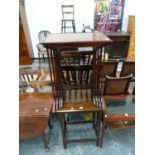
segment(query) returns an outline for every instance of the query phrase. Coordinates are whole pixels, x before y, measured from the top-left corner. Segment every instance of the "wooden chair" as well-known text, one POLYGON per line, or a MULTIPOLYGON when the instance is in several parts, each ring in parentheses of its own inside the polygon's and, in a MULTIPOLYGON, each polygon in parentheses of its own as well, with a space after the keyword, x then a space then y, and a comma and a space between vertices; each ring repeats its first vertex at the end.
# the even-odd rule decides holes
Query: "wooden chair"
POLYGON ((135 89, 134 91, 135 87, 135 61, 131 60, 127 60, 123 62, 123 65, 120 73, 120 77, 123 77, 128 75, 131 74, 133 75, 133 78, 131 79, 129 89, 131 93, 134 93, 135 89))
MULTIPOLYGON (((131 78, 132 80, 133 75, 131 73, 130 75, 123 77, 111 77, 107 75, 106 76, 104 83, 103 91, 102 94, 103 92, 104 103, 108 98, 108 100, 113 99, 113 100, 117 99, 121 99, 127 97, 125 96, 129 95, 128 90, 130 82, 131 78)), ((112 116, 113 117, 108 117, 108 120, 106 116, 107 116, 106 113, 103 119, 105 120, 104 123, 105 128, 108 121, 115 121, 128 119, 126 118, 128 117, 124 118, 124 115, 120 113, 120 115, 115 115, 114 117, 112 116)), ((104 128, 101 129, 103 129, 101 133, 102 137, 104 134, 104 128)), ((101 138, 100 146, 102 146, 102 142, 103 138, 101 138)), ((131 119, 134 119, 134 117, 132 114, 131 119)), ((116 111, 118 110, 116 107, 116 111)), ((130 118, 131 117, 127 118, 130 119, 130 118)))
POLYGON ((51 34, 51 32, 46 30, 41 30, 43 31, 40 31, 38 35, 39 41, 39 42, 36 46, 38 50, 38 51, 39 65, 41 61, 41 55, 43 58, 45 62, 45 54, 47 57, 47 53, 46 48, 42 47, 44 46, 40 44, 40 43, 44 42, 47 37, 51 34))
POLYGON ((75 31, 76 33, 75 26, 74 11, 74 5, 63 5, 61 6, 63 19, 62 20, 61 33, 66 32, 66 28, 72 28, 74 33, 75 31), (71 26, 67 25, 67 23, 71 23, 71 26))
POLYGON ((51 84, 50 80, 45 80, 45 75, 43 71, 44 70, 20 70, 19 75, 19 84, 20 92, 36 92, 43 91, 43 88, 47 86, 50 86, 51 84))
POLYGON ((106 78, 104 86, 104 90, 103 94, 106 95, 117 95, 126 94, 128 93, 128 89, 131 78, 132 80, 133 75, 131 73, 130 75, 123 77, 111 77, 107 75, 106 74, 106 78))
MULTIPOLYGON (((51 82, 50 80, 46 80, 45 78, 45 74, 44 70, 40 69, 42 70, 21 70, 19 73, 19 85, 20 93, 34 93, 38 92, 43 93, 52 93, 51 82)), ((49 127, 51 130, 52 126, 51 123, 49 121, 49 127)))
MULTIPOLYGON (((93 76, 92 71, 93 65, 91 64, 85 64, 77 65, 73 63, 69 63, 64 65, 64 64, 61 65, 62 83, 61 88, 63 89, 59 91, 56 91, 55 98, 55 103, 53 109, 58 115, 60 120, 62 136, 64 148, 66 148, 68 143, 81 142, 95 141, 98 147, 101 136, 100 138, 100 132, 102 127, 101 124, 102 115, 104 115, 104 104, 102 101, 101 97, 97 94, 97 90, 94 90, 95 86, 92 79, 93 76), (78 124, 80 123, 92 123, 94 129, 97 137, 93 138, 72 139, 68 139, 67 134, 67 125, 78 124), (76 118, 71 116, 88 114, 89 112, 92 116, 89 120, 85 120, 83 117, 79 120, 75 120, 76 118), (66 75, 63 74, 66 73, 66 75)), ((79 51, 79 57, 81 61, 83 57, 84 56, 84 52, 81 54, 79 51)), ((89 53, 91 56, 94 53, 92 52, 89 53)), ((86 52, 85 55, 87 55, 88 53, 86 52)), ((75 131, 76 135, 77 131, 75 131)))
POLYGON ((122 77, 126 76, 130 74, 133 74, 133 77, 135 77, 135 61, 131 61, 127 60, 123 62, 123 65, 121 70, 120 77, 122 77))
MULTIPOLYGON (((105 80, 106 75, 113 77, 116 77, 117 75, 117 71, 118 61, 104 61, 106 62, 101 62, 98 66, 98 72, 99 70, 98 75, 98 80, 100 83, 99 82, 100 86, 102 84, 105 84, 103 83, 105 80)), ((101 87, 103 87, 102 85, 101 87)))

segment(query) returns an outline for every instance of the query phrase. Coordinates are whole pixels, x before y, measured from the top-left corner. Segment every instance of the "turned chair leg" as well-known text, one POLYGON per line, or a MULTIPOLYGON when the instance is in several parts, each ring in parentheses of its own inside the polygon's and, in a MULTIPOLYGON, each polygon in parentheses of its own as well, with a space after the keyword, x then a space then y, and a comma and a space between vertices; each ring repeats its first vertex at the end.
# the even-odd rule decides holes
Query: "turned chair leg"
POLYGON ((64 116, 64 114, 58 114, 60 122, 61 128, 61 130, 63 142, 64 149, 68 148, 67 147, 67 145, 65 141, 65 134, 66 130, 65 127, 66 129, 65 124, 64 119, 65 121, 64 116))
POLYGON ((44 131, 42 133, 42 139, 44 143, 44 146, 46 150, 49 150, 49 147, 47 143, 47 137, 44 131))
POLYGON ((45 57, 43 53, 42 56, 45 63, 45 57))
POLYGON ((40 55, 38 52, 39 64, 39 66, 41 62, 40 58, 41 60, 40 55))
POLYGON ((104 112, 102 115, 102 121, 101 122, 102 126, 100 136, 100 145, 99 143, 100 147, 102 147, 104 135, 106 124, 105 125, 104 112))
POLYGON ((102 116, 102 112, 98 112, 100 113, 97 113, 97 121, 96 125, 97 131, 96 137, 97 137, 96 145, 99 146, 100 144, 101 135, 100 137, 101 133, 101 128, 102 116))
POLYGON ((52 127, 53 129, 53 125, 51 124, 50 117, 49 118, 48 123, 49 131, 49 135, 51 132, 52 127))

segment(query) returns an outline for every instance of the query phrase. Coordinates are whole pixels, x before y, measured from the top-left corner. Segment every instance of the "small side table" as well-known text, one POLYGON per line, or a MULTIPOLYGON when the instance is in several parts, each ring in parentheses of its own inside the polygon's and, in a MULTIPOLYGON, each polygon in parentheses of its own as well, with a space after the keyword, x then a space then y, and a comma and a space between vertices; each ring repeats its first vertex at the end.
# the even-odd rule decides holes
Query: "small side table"
POLYGON ((42 135, 43 141, 46 149, 50 149, 49 148, 47 144, 46 135, 44 132, 44 130, 48 124, 50 114, 52 107, 53 97, 51 93, 20 93, 19 96, 19 135, 20 139, 24 139, 33 137, 38 135, 42 135))

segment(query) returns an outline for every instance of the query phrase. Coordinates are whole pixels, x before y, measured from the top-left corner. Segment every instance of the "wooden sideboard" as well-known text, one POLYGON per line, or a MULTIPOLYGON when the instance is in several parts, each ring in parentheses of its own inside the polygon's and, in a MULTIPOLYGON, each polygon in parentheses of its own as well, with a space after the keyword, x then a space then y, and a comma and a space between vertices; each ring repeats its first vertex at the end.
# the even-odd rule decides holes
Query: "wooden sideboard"
POLYGON ((127 58, 128 52, 129 43, 130 39, 130 34, 126 32, 109 32, 105 34, 109 37, 109 38, 113 40, 112 46, 111 46, 106 49, 105 48, 105 52, 109 54, 109 58, 112 59, 122 59, 127 58))

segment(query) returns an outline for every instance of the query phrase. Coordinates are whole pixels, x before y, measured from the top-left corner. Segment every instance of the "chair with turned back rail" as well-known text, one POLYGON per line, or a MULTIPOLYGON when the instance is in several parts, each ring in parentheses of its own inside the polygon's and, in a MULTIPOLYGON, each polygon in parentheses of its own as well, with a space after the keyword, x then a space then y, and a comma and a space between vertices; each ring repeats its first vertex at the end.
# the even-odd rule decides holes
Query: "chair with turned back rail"
POLYGON ((120 77, 123 77, 128 75, 131 74, 133 75, 133 79, 132 77, 130 84, 130 89, 129 87, 131 93, 132 92, 134 95, 135 91, 135 61, 131 60, 125 60, 124 62, 123 60, 123 65, 120 73, 120 77))
POLYGON ((47 37, 51 34, 51 32, 46 30, 43 30, 39 32, 38 35, 39 42, 36 46, 38 50, 38 51, 39 65, 41 62, 41 55, 43 58, 45 62, 45 56, 47 56, 47 52, 46 48, 42 47, 44 46, 40 44, 40 43, 44 42, 47 37))
MULTIPOLYGON (((134 114, 132 114, 134 108, 134 104, 128 102, 132 101, 131 100, 130 98, 135 97, 130 94, 129 94, 128 90, 130 82, 133 77, 133 75, 131 74, 124 77, 111 77, 106 75, 103 87, 103 96, 106 108, 107 109, 105 113, 105 127, 107 127, 107 124, 115 121, 133 120, 134 122, 134 114), (126 116, 126 112, 130 111, 131 114, 127 114, 126 116)), ((101 133, 102 135, 104 134, 104 128, 102 128, 103 130, 101 133)), ((100 145, 102 146, 102 137, 100 145)))
POLYGON ((31 69, 27 70, 21 69, 19 72, 19 84, 20 92, 37 92, 42 91, 49 90, 49 92, 51 92, 51 88, 49 88, 49 87, 51 83, 51 81, 49 80, 44 79, 46 78, 46 74, 44 73, 44 69, 41 68, 40 70, 29 70, 31 69))
MULTIPOLYGON (((30 82, 33 81, 38 81, 42 78, 42 74, 41 72, 37 70, 32 70, 34 71, 30 70, 20 70, 19 73, 19 78, 20 84, 19 82, 20 91, 22 92, 26 92, 30 87, 31 89, 31 85, 30 82)), ((37 91, 36 87, 32 88, 36 90, 34 91, 37 91)))
POLYGON ((100 62, 102 63, 98 64, 98 72, 99 70, 98 75, 98 80, 100 87, 104 87, 101 85, 104 85, 104 83, 106 75, 113 77, 116 77, 117 73, 117 71, 118 61, 106 61, 104 62, 100 62))
POLYGON ((123 60, 123 65, 121 70, 120 77, 123 77, 129 75, 129 74, 133 74, 133 77, 135 77, 135 61, 133 61, 125 60, 124 62, 123 60))

